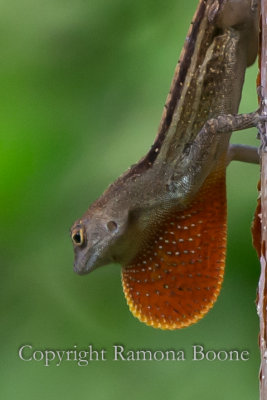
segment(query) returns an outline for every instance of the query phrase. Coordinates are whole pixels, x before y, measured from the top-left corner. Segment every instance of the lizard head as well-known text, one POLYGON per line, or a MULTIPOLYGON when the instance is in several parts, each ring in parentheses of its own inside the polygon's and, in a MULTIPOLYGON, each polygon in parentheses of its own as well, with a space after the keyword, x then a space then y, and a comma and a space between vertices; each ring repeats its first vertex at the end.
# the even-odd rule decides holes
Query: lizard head
POLYGON ((118 251, 119 243, 127 231, 129 223, 128 222, 128 212, 123 210, 119 213, 113 210, 112 207, 106 207, 98 210, 93 204, 82 218, 76 221, 71 228, 71 236, 74 248, 75 257, 74 266, 74 271, 79 274, 86 274, 101 266, 114 262, 121 262, 120 252, 118 251))
POLYGON ((119 263, 123 265, 128 265, 140 250, 140 248, 147 237, 148 226, 150 226, 150 231, 154 231, 151 227, 153 208, 144 203, 140 205, 140 201, 136 198, 137 192, 131 183, 120 180, 106 190, 101 197, 92 204, 84 215, 74 223, 71 229, 71 236, 74 248, 75 257, 74 266, 74 271, 79 274, 86 274, 101 266, 112 263, 119 263))

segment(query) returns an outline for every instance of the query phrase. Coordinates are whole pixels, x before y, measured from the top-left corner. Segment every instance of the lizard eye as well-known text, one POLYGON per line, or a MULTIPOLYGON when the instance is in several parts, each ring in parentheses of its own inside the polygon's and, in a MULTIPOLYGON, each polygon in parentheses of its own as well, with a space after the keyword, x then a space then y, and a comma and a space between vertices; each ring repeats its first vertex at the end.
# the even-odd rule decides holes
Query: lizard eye
POLYGON ((74 244, 74 245, 78 246, 82 246, 85 242, 85 238, 84 231, 82 228, 76 228, 72 233, 72 240, 74 244))
POLYGON ((113 232, 117 230, 118 226, 116 222, 114 221, 110 221, 107 223, 107 227, 110 232, 113 232))

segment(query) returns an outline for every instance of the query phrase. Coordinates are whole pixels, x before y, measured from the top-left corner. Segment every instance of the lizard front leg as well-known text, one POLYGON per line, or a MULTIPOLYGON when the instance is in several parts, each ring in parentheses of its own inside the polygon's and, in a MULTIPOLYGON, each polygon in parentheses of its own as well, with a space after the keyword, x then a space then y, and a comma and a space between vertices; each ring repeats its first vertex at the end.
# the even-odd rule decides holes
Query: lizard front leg
MULTIPOLYGON (((266 121, 267 117, 260 115, 258 111, 250 113, 234 115, 230 114, 224 115, 220 115, 207 121, 199 132, 190 149, 190 163, 194 163, 197 165, 204 165, 210 155, 210 148, 213 144, 216 136, 231 133, 231 132, 245 129, 255 127, 259 128, 264 121, 266 121)), ((252 163, 259 163, 259 156, 257 147, 233 144, 235 145, 229 145, 227 157, 227 165, 234 160, 252 163)))
MULTIPOLYGON (((203 154, 200 155, 204 142, 207 147, 211 144, 214 139, 214 136, 218 134, 222 134, 254 127, 260 128, 262 122, 265 122, 267 117, 260 115, 258 111, 250 113, 235 115, 227 114, 229 115, 221 115, 216 118, 211 119, 207 121, 197 136, 195 141, 192 146, 195 147, 195 155, 199 154, 202 160, 203 158, 203 154)), ((237 144, 229 145, 227 157, 227 166, 232 161, 236 160, 237 161, 259 164, 259 155, 257 147, 237 144)))
POLYGON ((259 157, 257 153, 257 149, 249 146, 235 145, 230 146, 225 144, 224 140, 220 141, 220 136, 228 134, 232 132, 253 127, 260 127, 262 122, 266 120, 266 116, 261 116, 258 111, 250 113, 233 115, 233 114, 220 115, 206 121, 194 140, 190 144, 186 144, 182 161, 179 159, 174 166, 174 170, 168 182, 169 189, 177 199, 181 197, 186 198, 197 192, 210 172, 218 167, 218 163, 224 168, 233 160, 243 161, 253 163, 259 163, 259 157))
POLYGON ((256 146, 252 146, 237 144, 231 144, 229 147, 227 157, 227 164, 228 164, 232 161, 239 161, 256 164, 259 164, 260 161, 259 152, 258 148, 256 146))
POLYGON ((266 121, 266 116, 261 116, 258 111, 250 113, 234 115, 230 114, 224 115, 219 115, 218 117, 210 119, 205 123, 203 127, 199 132, 195 140, 192 144, 191 150, 193 151, 195 159, 199 160, 205 160, 206 156, 205 156, 213 142, 215 137, 219 134, 226 134, 231 132, 245 129, 253 127, 258 127, 262 121, 266 121), (207 149, 208 150, 203 152, 203 149, 207 149))

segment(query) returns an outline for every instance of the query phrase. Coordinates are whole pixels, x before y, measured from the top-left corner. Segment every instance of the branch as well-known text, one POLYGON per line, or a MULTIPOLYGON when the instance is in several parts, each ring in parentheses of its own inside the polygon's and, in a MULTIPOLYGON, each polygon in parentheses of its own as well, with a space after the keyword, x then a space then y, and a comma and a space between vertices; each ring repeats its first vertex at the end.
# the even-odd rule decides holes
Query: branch
MULTIPOLYGON (((261 135, 262 140, 260 153, 261 159, 261 178, 260 193, 253 229, 253 240, 259 256, 261 265, 261 272, 259 282, 258 290, 257 309, 260 321, 260 330, 259 343, 261 356, 260 377, 260 400, 267 400, 267 320, 267 268, 266 264, 267 256, 267 249, 266 245, 267 241, 267 163, 266 140, 266 123, 262 130, 261 135)), ((260 73, 257 83, 261 90, 262 111, 262 115, 267 115, 267 30, 267 0, 261 0, 261 12, 260 23, 261 27, 260 38, 260 52, 259 61, 260 73)))

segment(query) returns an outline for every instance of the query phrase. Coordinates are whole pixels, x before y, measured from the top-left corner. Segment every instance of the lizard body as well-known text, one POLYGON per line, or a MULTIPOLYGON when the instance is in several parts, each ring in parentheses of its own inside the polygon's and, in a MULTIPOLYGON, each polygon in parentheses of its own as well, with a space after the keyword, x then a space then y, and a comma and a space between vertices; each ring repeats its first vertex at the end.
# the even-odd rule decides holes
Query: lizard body
POLYGON ((75 271, 80 274, 87 273, 102 265, 117 261, 123 265, 122 280, 127 301, 133 314, 149 325, 165 329, 174 329, 187 326, 197 321, 210 309, 219 294, 224 272, 226 243, 226 199, 225 176, 231 131, 255 124, 251 118, 231 118, 238 110, 246 67, 254 61, 257 54, 257 8, 254 0, 201 0, 193 20, 177 67, 166 103, 156 139, 147 155, 114 182, 104 193, 73 226, 71 231, 75 253, 75 271))

